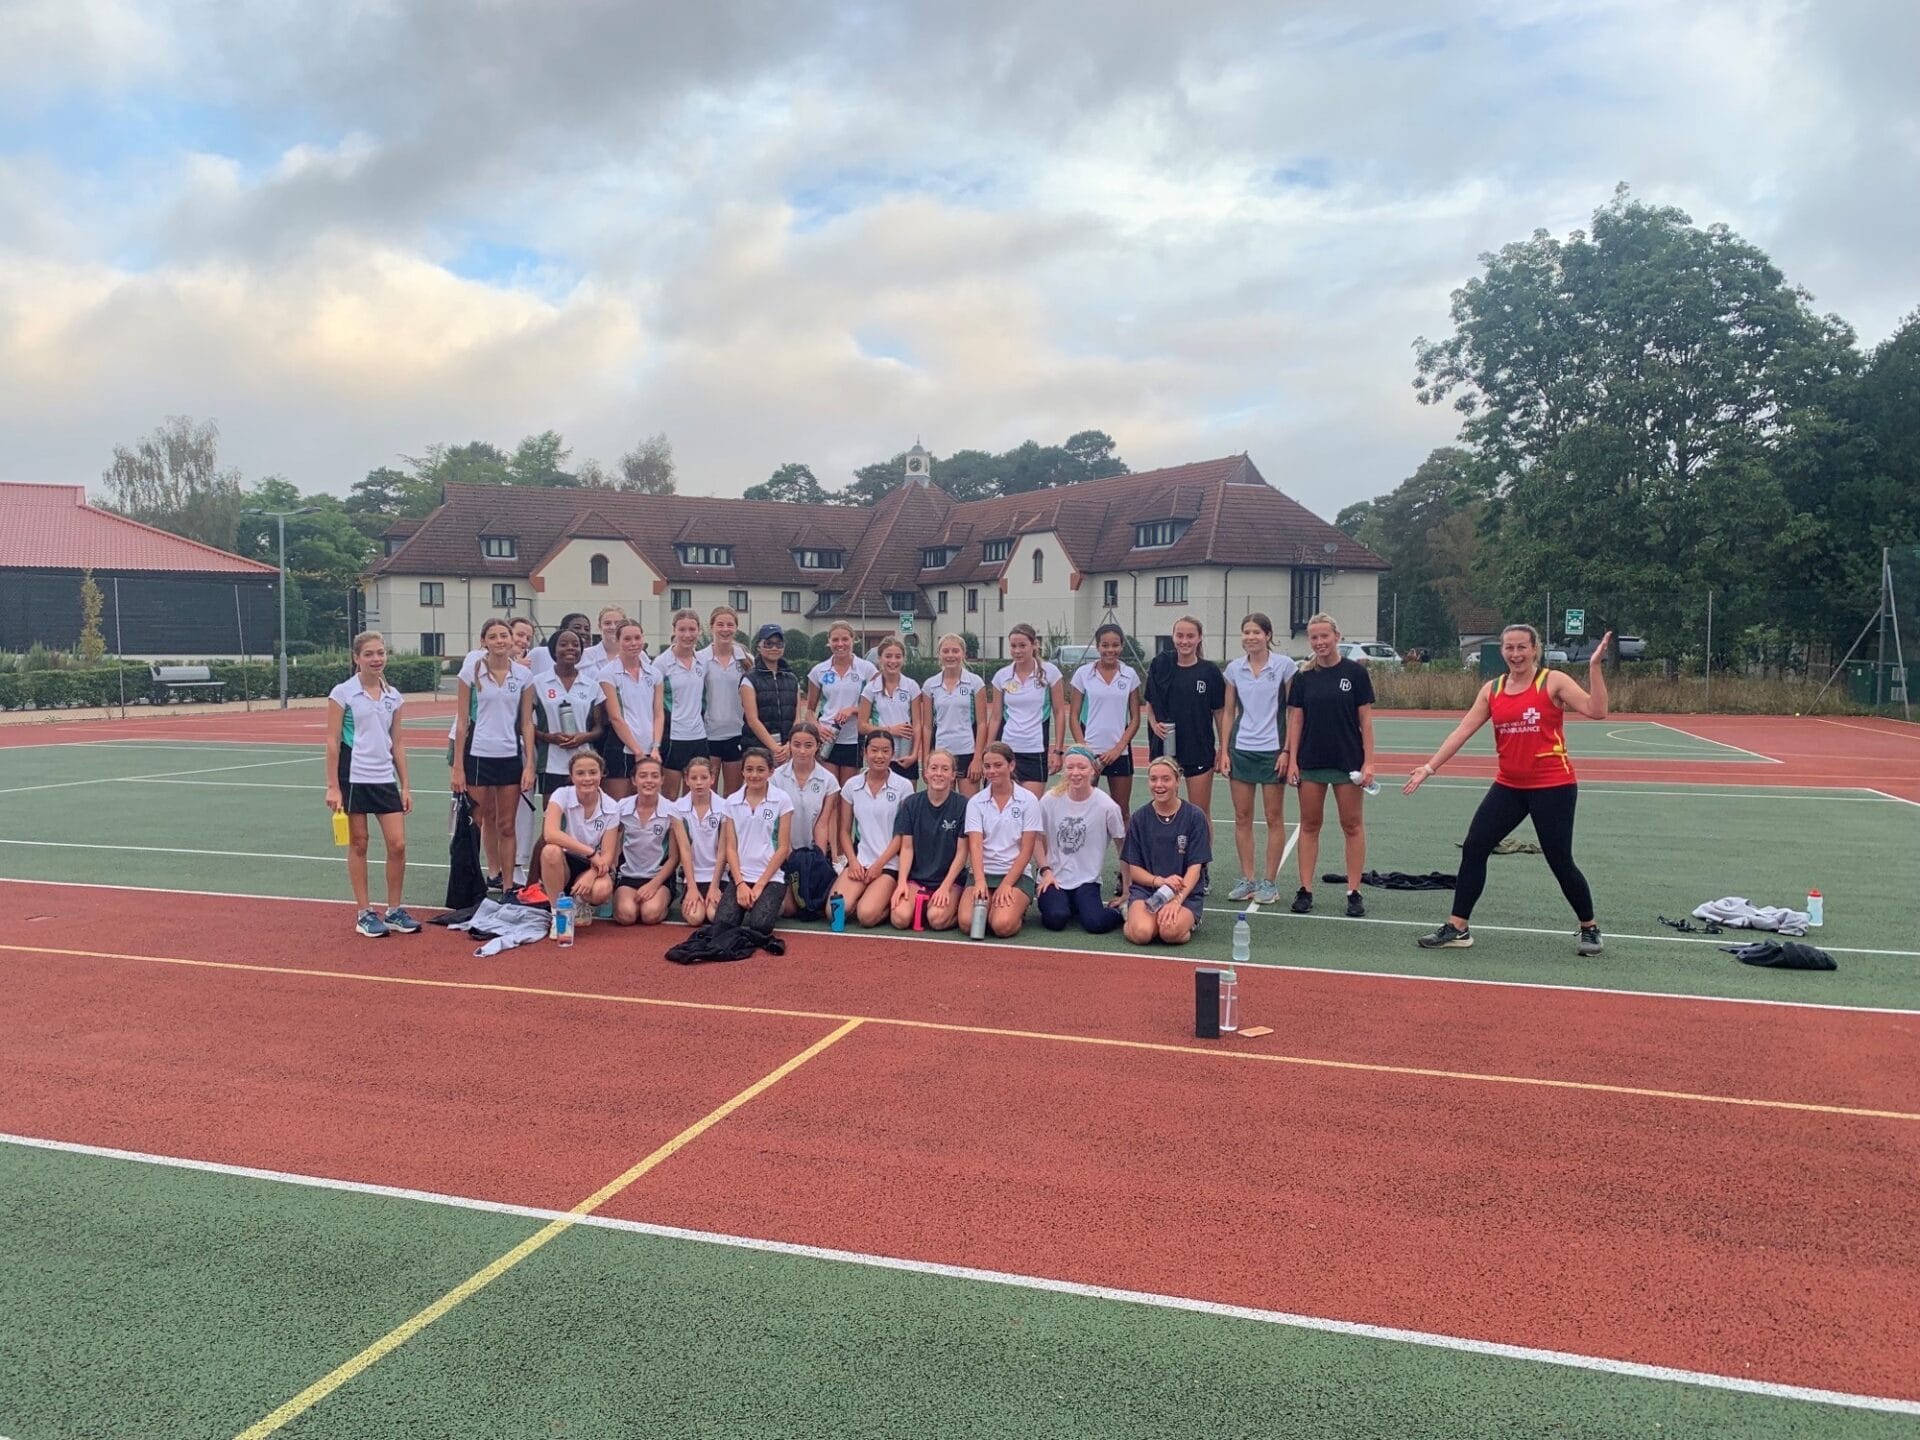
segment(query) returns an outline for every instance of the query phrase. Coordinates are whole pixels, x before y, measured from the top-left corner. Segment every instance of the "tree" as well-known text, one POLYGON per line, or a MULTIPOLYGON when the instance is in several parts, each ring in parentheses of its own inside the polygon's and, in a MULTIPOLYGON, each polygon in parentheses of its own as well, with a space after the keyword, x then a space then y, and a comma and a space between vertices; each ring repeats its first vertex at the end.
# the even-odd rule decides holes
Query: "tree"
POLYGON ((776 468, 766 481, 748 488, 742 497, 751 500, 768 500, 804 504, 832 504, 832 498, 809 467, 803 463, 789 462, 776 468))
POLYGON ((436 493, 444 486, 451 483, 508 485, 516 482, 509 457, 488 441, 471 441, 458 446, 430 445, 422 457, 404 457, 413 468, 416 482, 431 485, 436 493))
POLYGON ((373 538, 380 536, 397 516, 421 517, 430 513, 440 502, 440 489, 432 480, 391 467, 382 466, 368 472, 366 476, 352 485, 343 508, 363 534, 373 538))
POLYGON ((1467 610, 1477 606, 1476 564, 1479 551, 1478 525, 1487 505, 1469 484, 1470 453, 1456 447, 1441 447, 1431 452, 1414 473, 1388 494, 1349 506, 1340 513, 1335 525, 1391 562, 1391 582, 1381 587, 1380 633, 1394 633, 1403 646, 1423 646, 1444 654, 1453 651, 1467 610))
MULTIPOLYGON (((257 483, 244 497, 248 508, 283 512, 306 507, 313 513, 286 518, 288 583, 288 632, 290 640, 306 640, 330 649, 345 645, 349 623, 349 597, 376 553, 376 548, 339 497, 323 493, 305 494, 283 477, 269 475, 257 483)), ((243 516, 235 543, 239 552, 269 564, 278 564, 277 523, 263 516, 243 516)))
MULTIPOLYGON (((1469 479, 1492 502, 1486 515, 1498 538, 1494 590, 1510 605, 1538 601, 1548 590, 1569 599, 1633 595, 1637 628, 1684 624, 1682 593, 1746 576, 1796 544, 1795 523, 1773 463, 1808 405, 1858 366, 1850 331, 1838 318, 1814 315, 1805 292, 1789 285, 1763 252, 1722 225, 1699 228, 1679 209, 1640 205, 1623 188, 1593 218, 1592 231, 1556 240, 1543 231, 1483 258, 1486 271, 1453 294, 1451 337, 1416 341, 1417 396, 1424 404, 1451 401, 1462 416, 1461 439, 1472 449, 1469 479)), ((1610 619, 1596 598, 1589 624, 1610 619)))
POLYGON ((1100 430, 1085 430, 1070 436, 1061 448, 1080 466, 1083 478, 1100 478, 1111 475, 1130 473, 1129 467, 1116 455, 1116 443, 1110 435, 1100 430))
POLYGON ((232 550, 241 502, 241 479, 239 470, 218 468, 218 427, 214 421, 196 422, 189 416, 172 416, 132 447, 115 445, 112 462, 102 474, 109 507, 135 520, 218 548, 232 550))
POLYGON ((549 429, 537 435, 531 435, 522 439, 507 464, 510 482, 517 485, 553 488, 571 488, 577 485, 576 477, 564 468, 572 453, 556 430, 549 429))
POLYGON ((104 596, 94 577, 91 566, 82 569, 80 592, 82 626, 78 637, 77 650, 80 661, 84 666, 94 666, 103 658, 106 649, 102 631, 104 596))
MULTIPOLYGON (((978 449, 960 450, 942 460, 936 456, 931 465, 932 483, 960 502, 983 499, 1002 494, 1025 493, 1131 471, 1114 452, 1116 442, 1102 430, 1084 430, 1070 437, 1063 445, 1043 446, 1030 439, 998 455, 978 449)), ((844 490, 829 493, 832 504, 871 506, 903 480, 906 454, 901 451, 889 459, 864 465, 854 472, 854 481, 844 490)))
POLYGON ((635 448, 621 455, 618 488, 628 492, 655 495, 671 495, 676 493, 675 465, 671 443, 664 433, 656 433, 645 438, 635 448))

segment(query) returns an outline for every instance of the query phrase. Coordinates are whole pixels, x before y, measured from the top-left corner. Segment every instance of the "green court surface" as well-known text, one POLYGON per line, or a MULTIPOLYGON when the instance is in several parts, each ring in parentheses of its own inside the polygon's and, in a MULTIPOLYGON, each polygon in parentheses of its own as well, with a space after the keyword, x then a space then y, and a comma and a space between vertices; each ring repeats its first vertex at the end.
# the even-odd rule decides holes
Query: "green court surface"
MULTIPOLYGON (((562 1235, 278 1432, 294 1440, 499 1440, 503 1437, 734 1436, 1300 1437, 1654 1436, 1853 1440, 1920 1435, 1915 1419, 1612 1373, 957 1277, 582 1225, 562 1235)), ((0 1394, 0 1431, 18 1440, 187 1440, 236 1434, 541 1227, 542 1220, 412 1200, 0 1144, 0 1287, 7 1297, 7 1382, 0 1394)))
MULTIPOLYGON (((1867 791, 1590 781, 1582 782, 1576 855, 1591 881, 1609 948, 1599 960, 1572 955, 1572 918, 1540 856, 1495 856, 1470 951, 1419 952, 1412 940, 1447 914, 1447 893, 1367 890, 1368 918, 1345 919, 1338 885, 1319 885, 1318 914, 1258 913, 1254 918, 1254 963, 1823 1003, 1920 1009, 1920 937, 1913 891, 1914 857, 1920 856, 1920 806, 1867 791), (1744 938, 1678 934, 1658 924, 1716 896, 1742 895, 1760 904, 1800 904, 1815 886, 1826 892, 1828 924, 1811 937, 1840 961, 1837 973, 1776 972, 1745 967, 1716 948, 1744 938)), ((0 877, 272 896, 345 898, 343 854, 331 845, 318 754, 312 747, 129 741, 0 749, 0 877)), ((1458 845, 1486 782, 1446 777, 1408 799, 1390 784, 1368 804, 1369 868, 1420 873, 1457 869, 1458 845)), ((443 898, 449 801, 443 768, 416 752, 417 808, 409 823, 408 899, 429 906, 443 898)), ((1207 922, 1197 942, 1168 958, 1206 963, 1226 959, 1234 909, 1224 897, 1237 878, 1227 787, 1218 785, 1214 799, 1216 860, 1207 922)), ((1051 935, 1032 922, 1014 943, 1119 950, 1119 936, 1051 935)), ((1340 867, 1338 827, 1328 823, 1317 870, 1340 867)), ((1388 720, 1383 726, 1416 725, 1444 734, 1444 720, 1388 720)), ((1594 725, 1583 736, 1583 753, 1601 753, 1594 725)), ((1292 856, 1280 876, 1284 896, 1292 896, 1292 856)))

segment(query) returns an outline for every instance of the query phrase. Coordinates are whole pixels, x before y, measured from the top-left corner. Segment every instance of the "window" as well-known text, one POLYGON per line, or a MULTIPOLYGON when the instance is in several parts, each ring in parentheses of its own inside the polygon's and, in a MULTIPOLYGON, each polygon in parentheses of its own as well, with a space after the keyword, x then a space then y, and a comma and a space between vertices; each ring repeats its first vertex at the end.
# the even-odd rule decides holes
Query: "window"
POLYGON ((844 552, 837 549, 798 549, 793 552, 797 567, 804 570, 840 570, 843 566, 844 552))
POLYGON ((492 558, 515 558, 517 554, 517 543, 512 537, 490 536, 483 536, 481 541, 483 557, 492 558))
POLYGON ((1157 577, 1155 581, 1155 603, 1165 605, 1183 605, 1187 603, 1188 585, 1188 577, 1184 575, 1157 577))
POLYGON ((966 591, 965 609, 968 614, 976 614, 979 609, 978 601, 979 597, 979 589, 970 587, 966 591))
POLYGON ((914 613, 917 609, 919 596, 916 591, 906 590, 887 591, 887 601, 889 609, 897 613, 914 613))
POLYGON ((828 590, 817 591, 816 610, 823 613, 831 609, 840 600, 840 593, 828 590))
POLYGON ((435 608, 443 606, 445 602, 444 591, 444 582, 419 582, 419 603, 422 607, 435 608))
POLYGON ((728 606, 743 616, 747 614, 749 609, 749 591, 742 589, 735 589, 728 592, 728 606))
POLYGON ((797 614, 801 612, 801 596, 799 591, 787 590, 781 592, 781 611, 785 614, 797 614))
POLYGON ((596 554, 590 558, 589 567, 590 573, 589 577, 591 586, 608 586, 610 563, 608 557, 602 554, 596 554))
POLYGON ((1290 616, 1290 632, 1296 636, 1304 633, 1311 616, 1320 610, 1320 571, 1315 567, 1295 567, 1291 573, 1290 616))
POLYGON ((983 541, 983 560, 989 563, 1006 561, 1011 557, 1014 541, 1010 539, 983 541))
POLYGON ((514 584, 510 583, 494 583, 491 587, 493 609, 510 610, 516 605, 516 588, 514 584))
POLYGON ((1103 598, 1102 603, 1105 608, 1112 609, 1117 607, 1119 586, 1117 580, 1105 580, 1103 584, 1103 598))
POLYGON ((1190 521, 1170 519, 1136 524, 1135 529, 1134 549, 1163 548, 1173 545, 1190 527, 1190 521))
POLYGON ((681 563, 692 566, 732 567, 732 545, 714 544, 680 544, 676 546, 681 563))
POLYGON ((422 632, 419 637, 419 653, 423 656, 445 656, 445 634, 436 632, 430 633, 422 632))
POLYGON ((669 592, 669 609, 675 611, 692 607, 692 592, 690 588, 672 588, 669 592))
POLYGON ((384 540, 384 555, 391 557, 407 542, 408 536, 386 536, 384 540))
POLYGON ((1044 555, 1042 551, 1036 548, 1032 553, 1033 583, 1039 584, 1044 582, 1044 555))
POLYGON ((936 602, 936 612, 943 615, 948 613, 949 603, 949 592, 945 590, 937 591, 936 602))
POLYGON ((923 547, 921 564, 923 569, 940 569, 948 565, 959 553, 958 547, 946 546, 923 547))

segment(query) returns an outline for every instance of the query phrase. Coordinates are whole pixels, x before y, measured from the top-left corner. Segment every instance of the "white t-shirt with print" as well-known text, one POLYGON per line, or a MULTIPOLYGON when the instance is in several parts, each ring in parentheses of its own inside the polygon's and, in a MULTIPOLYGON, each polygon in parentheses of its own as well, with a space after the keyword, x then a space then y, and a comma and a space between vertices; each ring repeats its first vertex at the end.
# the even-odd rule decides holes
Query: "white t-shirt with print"
POLYGON ((1070 890, 1103 877, 1109 844, 1125 839, 1126 819, 1118 804, 1102 790, 1094 788, 1086 800, 1074 801, 1064 792, 1044 795, 1041 800, 1047 859, 1055 884, 1070 890))

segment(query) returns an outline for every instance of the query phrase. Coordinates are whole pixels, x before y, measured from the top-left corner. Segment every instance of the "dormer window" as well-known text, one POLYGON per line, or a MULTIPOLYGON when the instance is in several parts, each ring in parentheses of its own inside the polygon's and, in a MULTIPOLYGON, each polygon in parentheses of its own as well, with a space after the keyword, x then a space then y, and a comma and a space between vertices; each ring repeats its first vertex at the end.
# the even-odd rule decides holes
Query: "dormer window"
POLYGON ((950 564, 960 554, 958 546, 931 546, 923 548, 921 563, 922 569, 941 569, 950 564))
POLYGON ((1190 528, 1191 521, 1170 519, 1135 524, 1134 549, 1166 548, 1176 543, 1190 528))
POLYGON ((896 613, 912 613, 916 611, 919 599, 918 592, 909 590, 903 591, 897 590, 887 592, 887 600, 889 608, 896 613))
POLYGON ((1014 543, 1011 538, 983 542, 983 560, 988 563, 1003 562, 1010 558, 1014 543))
POLYGON ((689 566, 732 567, 732 545, 697 544, 683 543, 676 546, 681 563, 689 566))
POLYGON ((792 551, 798 568, 804 570, 838 570, 843 568, 844 560, 844 551, 837 549, 803 548, 792 551))
POLYGON ((517 558, 517 545, 514 538, 503 536, 481 536, 482 555, 487 558, 506 559, 517 558))

